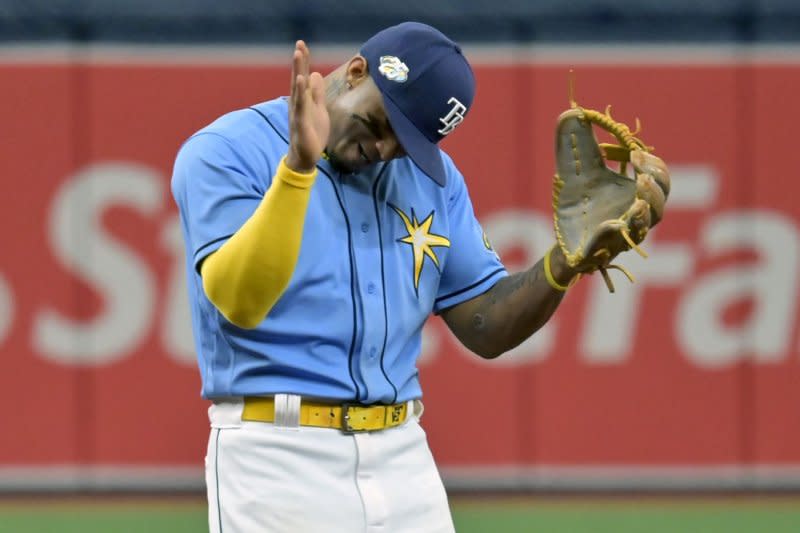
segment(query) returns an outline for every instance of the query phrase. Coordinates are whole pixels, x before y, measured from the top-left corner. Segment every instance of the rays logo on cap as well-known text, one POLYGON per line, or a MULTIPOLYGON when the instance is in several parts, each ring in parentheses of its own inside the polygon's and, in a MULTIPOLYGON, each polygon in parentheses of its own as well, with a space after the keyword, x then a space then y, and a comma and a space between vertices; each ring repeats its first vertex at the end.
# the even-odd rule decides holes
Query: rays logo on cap
POLYGON ((456 97, 451 97, 447 103, 453 105, 445 117, 438 118, 444 127, 438 130, 438 133, 444 136, 448 135, 450 133, 464 120, 467 107, 463 104, 456 97))
POLYGON ((380 61, 379 72, 388 79, 400 83, 405 82, 408 78, 408 74, 409 70, 406 64, 404 63, 398 58, 394 56, 381 56, 380 61))

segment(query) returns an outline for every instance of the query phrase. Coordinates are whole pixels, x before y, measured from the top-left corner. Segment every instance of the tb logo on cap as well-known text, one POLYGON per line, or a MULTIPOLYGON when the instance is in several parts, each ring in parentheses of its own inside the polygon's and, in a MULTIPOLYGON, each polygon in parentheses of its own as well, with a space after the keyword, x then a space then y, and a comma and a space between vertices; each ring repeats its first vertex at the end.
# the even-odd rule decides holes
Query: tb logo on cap
POLYGON ((452 107, 448 113, 443 117, 438 119, 442 123, 443 127, 437 131, 438 133, 445 136, 452 132, 464 119, 467 108, 459 100, 452 96, 447 103, 452 105, 452 107))

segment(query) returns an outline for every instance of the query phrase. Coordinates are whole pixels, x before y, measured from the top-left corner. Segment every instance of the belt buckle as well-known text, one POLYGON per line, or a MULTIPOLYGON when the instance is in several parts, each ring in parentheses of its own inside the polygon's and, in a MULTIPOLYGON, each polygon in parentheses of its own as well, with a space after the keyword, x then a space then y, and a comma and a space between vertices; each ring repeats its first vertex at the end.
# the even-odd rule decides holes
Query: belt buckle
POLYGON ((353 435, 353 434, 367 431, 367 429, 363 429, 353 428, 350 423, 351 417, 349 411, 351 407, 358 407, 360 406, 355 404, 349 403, 341 403, 342 413, 342 426, 341 430, 343 434, 349 435, 353 435))

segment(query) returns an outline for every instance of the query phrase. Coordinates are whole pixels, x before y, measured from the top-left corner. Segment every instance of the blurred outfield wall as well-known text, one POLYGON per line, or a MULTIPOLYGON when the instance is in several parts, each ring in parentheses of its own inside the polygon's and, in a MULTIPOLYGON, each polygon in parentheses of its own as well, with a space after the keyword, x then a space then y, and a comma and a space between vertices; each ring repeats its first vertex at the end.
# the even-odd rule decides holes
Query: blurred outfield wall
MULTIPOLYGON (((800 48, 789 46, 467 46, 478 77, 478 96, 470 117, 445 146, 466 176, 477 212, 489 237, 511 271, 535 262, 553 242, 550 203, 554 119, 567 105, 568 70, 575 69, 578 103, 600 109, 612 103, 614 117, 630 123, 641 118, 644 138, 672 166, 673 188, 666 219, 647 241, 648 261, 629 253, 622 261, 638 279, 632 286, 618 275, 616 294, 608 294, 601 279, 587 278, 571 291, 554 319, 540 333, 496 362, 485 362, 461 348, 438 318, 428 323, 420 365, 430 442, 450 488, 620 489, 643 488, 800 488, 800 343, 797 319, 800 242, 800 188, 794 178, 795 127, 800 117, 794 102, 800 82, 800 48)), ((4 142, 0 144, 0 218, 5 229, 0 260, 0 398, 6 406, 0 448, 0 489, 200 489, 207 424, 196 371, 186 302, 180 232, 168 185, 172 162, 181 141, 218 115, 287 92, 289 47, 22 46, 0 47, 0 105, 4 142)), ((358 46, 314 47, 311 52, 324 73, 349 57, 358 46)))

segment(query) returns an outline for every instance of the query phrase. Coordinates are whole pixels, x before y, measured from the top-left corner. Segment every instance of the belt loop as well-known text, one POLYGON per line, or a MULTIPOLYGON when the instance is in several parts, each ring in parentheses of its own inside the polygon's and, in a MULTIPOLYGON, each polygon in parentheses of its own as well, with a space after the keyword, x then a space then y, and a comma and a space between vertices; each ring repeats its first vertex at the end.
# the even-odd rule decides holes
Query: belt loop
POLYGON ((277 427, 284 427, 285 423, 286 401, 285 394, 276 394, 273 398, 275 415, 273 424, 277 427))
POLYGON ((417 399, 409 401, 409 410, 408 414, 409 418, 412 414, 417 420, 421 419, 422 415, 424 412, 424 406, 421 400, 417 399))
POLYGON ((274 426, 283 428, 298 430, 300 425, 300 412, 301 396, 292 394, 276 394, 274 397, 275 411, 275 419, 274 426))

